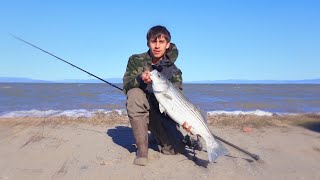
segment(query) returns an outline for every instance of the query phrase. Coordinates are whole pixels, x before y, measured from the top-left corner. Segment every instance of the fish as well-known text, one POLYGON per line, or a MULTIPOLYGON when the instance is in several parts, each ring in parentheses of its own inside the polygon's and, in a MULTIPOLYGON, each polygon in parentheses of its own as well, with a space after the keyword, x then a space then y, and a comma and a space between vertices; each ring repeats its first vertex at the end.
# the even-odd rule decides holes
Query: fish
POLYGON ((184 128, 188 132, 194 135, 200 136, 205 142, 207 147, 208 159, 210 163, 214 162, 219 157, 228 154, 228 150, 224 147, 222 143, 216 140, 211 132, 208 127, 206 115, 203 114, 201 110, 191 103, 185 96, 180 89, 176 87, 165 77, 155 69, 151 71, 152 89, 155 96, 159 104, 159 109, 161 113, 165 113, 167 115, 173 120, 184 128))

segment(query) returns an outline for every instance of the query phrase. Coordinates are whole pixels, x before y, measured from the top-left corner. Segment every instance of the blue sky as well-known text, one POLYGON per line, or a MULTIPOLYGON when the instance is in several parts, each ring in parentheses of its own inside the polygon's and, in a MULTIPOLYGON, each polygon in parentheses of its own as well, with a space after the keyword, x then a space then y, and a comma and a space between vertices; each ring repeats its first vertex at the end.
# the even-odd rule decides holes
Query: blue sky
POLYGON ((23 77, 47 80, 76 79, 92 79, 88 75, 39 51, 12 38, 8 33, 12 33, 45 49, 70 62, 75 64, 100 77, 105 78, 123 77, 129 55, 147 51, 145 35, 148 29, 155 25, 164 25, 170 30, 173 42, 177 44, 179 51, 179 57, 176 64, 183 72, 184 81, 201 80, 217 80, 236 79, 259 80, 291 80, 320 78, 320 1, 302 0, 298 1, 290 0, 233 0, 225 1, 221 0, 203 1, 124 1, 120 0, 114 1, 50 1, 31 0, 29 1, 3 0, 0 4, 0 77, 23 77))

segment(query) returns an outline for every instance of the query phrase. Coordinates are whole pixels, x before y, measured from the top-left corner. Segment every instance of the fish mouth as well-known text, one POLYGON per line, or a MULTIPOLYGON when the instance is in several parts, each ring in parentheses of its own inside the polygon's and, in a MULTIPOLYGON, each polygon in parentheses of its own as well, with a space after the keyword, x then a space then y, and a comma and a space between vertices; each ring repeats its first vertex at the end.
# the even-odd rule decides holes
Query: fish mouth
POLYGON ((154 75, 159 72, 155 69, 150 72, 151 75, 154 75))
POLYGON ((153 75, 154 77, 157 72, 157 70, 155 69, 151 71, 150 74, 151 74, 150 79, 153 80, 153 75))

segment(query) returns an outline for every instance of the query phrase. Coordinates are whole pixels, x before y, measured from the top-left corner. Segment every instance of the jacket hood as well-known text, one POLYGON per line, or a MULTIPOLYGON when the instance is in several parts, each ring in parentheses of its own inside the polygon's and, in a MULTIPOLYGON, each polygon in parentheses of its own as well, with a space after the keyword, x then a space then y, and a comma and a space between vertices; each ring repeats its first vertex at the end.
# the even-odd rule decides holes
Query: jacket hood
POLYGON ((169 59, 172 64, 175 63, 176 59, 177 61, 178 55, 178 50, 175 44, 174 43, 170 43, 170 46, 166 51, 165 55, 167 59, 169 59))

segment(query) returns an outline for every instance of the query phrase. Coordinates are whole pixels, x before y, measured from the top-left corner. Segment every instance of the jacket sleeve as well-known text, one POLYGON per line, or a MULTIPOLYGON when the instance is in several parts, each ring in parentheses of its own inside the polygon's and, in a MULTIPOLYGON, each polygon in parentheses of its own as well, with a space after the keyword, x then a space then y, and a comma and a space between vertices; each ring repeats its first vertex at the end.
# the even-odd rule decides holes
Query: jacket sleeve
POLYGON ((181 91, 183 90, 182 81, 183 83, 182 75, 182 71, 178 68, 177 67, 173 74, 172 78, 170 80, 174 86, 181 90, 181 91))
POLYGON ((123 91, 126 95, 128 91, 133 88, 138 88, 146 84, 141 80, 140 76, 140 73, 138 72, 142 72, 142 67, 136 65, 134 56, 131 56, 128 61, 127 68, 126 66, 126 71, 123 78, 123 91))

